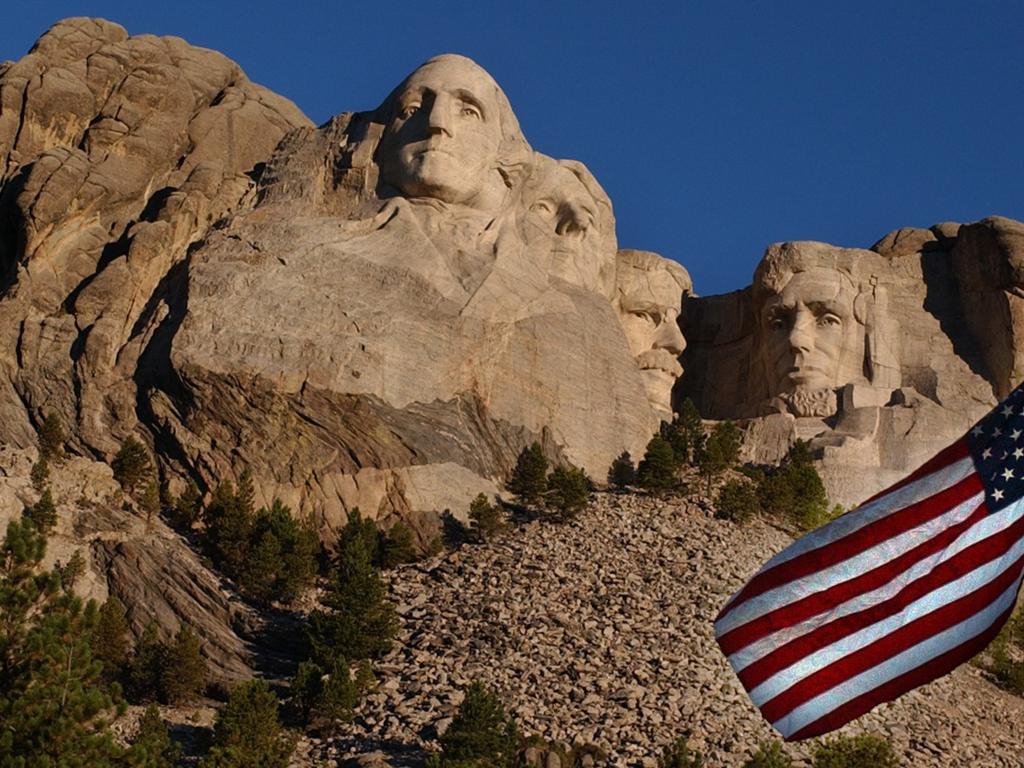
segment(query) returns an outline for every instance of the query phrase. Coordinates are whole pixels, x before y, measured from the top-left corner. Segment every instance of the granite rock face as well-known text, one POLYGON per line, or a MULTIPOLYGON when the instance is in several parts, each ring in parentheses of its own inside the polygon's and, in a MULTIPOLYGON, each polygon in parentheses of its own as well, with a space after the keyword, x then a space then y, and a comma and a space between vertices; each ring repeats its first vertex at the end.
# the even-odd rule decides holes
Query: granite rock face
POLYGON ((810 441, 832 498, 849 507, 908 473, 960 435, 1021 380, 1022 325, 1019 265, 1024 255, 1024 224, 995 216, 970 225, 943 224, 927 229, 900 229, 884 237, 869 250, 847 249, 822 243, 798 242, 770 245, 748 288, 727 295, 685 299, 683 330, 689 344, 684 358, 687 374, 678 384, 676 397, 692 397, 706 417, 746 419, 746 457, 758 462, 777 462, 796 438, 810 441))

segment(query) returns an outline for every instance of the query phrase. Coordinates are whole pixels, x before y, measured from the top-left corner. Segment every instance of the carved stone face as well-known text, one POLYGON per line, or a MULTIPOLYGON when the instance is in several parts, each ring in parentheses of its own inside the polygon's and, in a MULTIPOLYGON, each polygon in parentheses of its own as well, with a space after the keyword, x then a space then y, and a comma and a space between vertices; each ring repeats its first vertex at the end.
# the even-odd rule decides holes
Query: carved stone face
POLYGON ((690 290, 689 277, 681 267, 653 253, 622 251, 618 263, 618 306, 620 318, 630 348, 642 372, 648 399, 652 407, 665 418, 672 418, 671 395, 674 384, 683 371, 678 358, 687 346, 677 322, 684 293, 690 290))
POLYGON ((378 158, 384 180, 409 197, 427 197, 484 210, 495 209, 504 198, 505 185, 496 167, 501 137, 500 109, 497 85, 483 69, 464 57, 446 56, 431 61, 414 71, 392 96, 391 118, 382 141, 378 158))
POLYGON ((769 297, 762 305, 760 319, 764 336, 764 352, 771 394, 777 395, 835 388, 863 378, 864 350, 863 330, 854 315, 855 288, 847 277, 837 270, 824 267, 815 267, 794 274, 781 291, 769 297))
POLYGON ((546 161, 540 165, 524 193, 523 237, 529 251, 544 249, 550 258, 549 272, 571 283, 599 292, 611 298, 615 271, 615 249, 610 204, 594 180, 589 177, 593 189, 588 189, 582 179, 589 173, 578 163, 546 161))

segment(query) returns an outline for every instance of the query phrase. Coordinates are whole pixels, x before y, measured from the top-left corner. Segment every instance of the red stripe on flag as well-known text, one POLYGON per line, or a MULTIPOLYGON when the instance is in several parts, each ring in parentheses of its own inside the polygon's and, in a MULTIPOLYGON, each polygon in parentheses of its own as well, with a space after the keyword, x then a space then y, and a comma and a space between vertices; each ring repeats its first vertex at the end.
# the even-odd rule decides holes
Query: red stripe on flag
POLYGON ((935 456, 909 475, 891 486, 879 492, 860 504, 857 508, 862 507, 886 495, 906 486, 927 475, 938 471, 947 466, 968 456, 970 452, 966 440, 961 439, 941 451, 935 456))
POLYGON ((934 635, 960 623, 992 602, 1020 576, 1020 569, 1024 561, 1023 555, 996 578, 976 590, 913 621, 869 645, 845 656, 800 681, 764 704, 761 709, 762 714, 772 723, 802 704, 934 635))
POLYGON ((973 473, 949 488, 889 515, 816 549, 806 552, 754 576, 718 618, 723 618, 745 602, 763 593, 804 577, 855 556, 886 540, 912 529, 944 513, 983 490, 983 485, 977 473, 973 473))
POLYGON ((845 703, 787 737, 786 741, 795 741, 818 736, 838 728, 883 703, 894 699, 916 687, 926 684, 951 671, 983 650, 998 633, 1013 611, 1013 604, 985 630, 961 644, 927 661, 923 664, 845 703))
POLYGON ((717 640, 727 656, 781 629, 791 627, 844 603, 857 596, 875 590, 888 583, 920 561, 943 549, 978 521, 987 517, 988 511, 983 501, 970 516, 956 525, 950 527, 890 560, 855 577, 782 606, 724 634, 717 640))
POLYGON ((1004 555, 1024 534, 1024 519, 994 535, 972 545, 908 585, 892 598, 855 613, 839 618, 781 646, 739 672, 740 680, 748 690, 799 660, 841 639, 898 613, 911 603, 973 570, 1004 555))

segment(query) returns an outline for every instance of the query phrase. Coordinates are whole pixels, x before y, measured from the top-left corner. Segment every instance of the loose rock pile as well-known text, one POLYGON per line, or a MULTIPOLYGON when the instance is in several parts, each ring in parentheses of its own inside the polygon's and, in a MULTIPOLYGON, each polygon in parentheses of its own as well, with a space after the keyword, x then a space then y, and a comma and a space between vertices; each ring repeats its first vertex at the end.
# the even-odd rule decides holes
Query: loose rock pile
MULTIPOLYGON (((532 522, 485 546, 471 546, 395 572, 391 589, 403 624, 398 644, 379 666, 380 686, 361 703, 353 723, 328 740, 307 742, 304 750, 313 761, 382 750, 392 765, 415 765, 449 724, 467 684, 480 679, 499 693, 524 733, 570 744, 592 742, 608 752, 613 766, 649 766, 662 746, 689 730, 691 746, 704 753, 708 766, 738 766, 763 742, 776 737, 749 701, 713 641, 712 620, 726 598, 790 538, 760 520, 742 528, 713 518, 706 501, 664 501, 636 495, 599 494, 590 508, 571 524, 532 522)), ((862 718, 847 729, 851 733, 870 730, 890 738, 908 766, 1020 766, 1024 737, 1024 701, 994 688, 969 666, 862 718)), ((814 742, 785 747, 799 764, 807 764, 814 742)))

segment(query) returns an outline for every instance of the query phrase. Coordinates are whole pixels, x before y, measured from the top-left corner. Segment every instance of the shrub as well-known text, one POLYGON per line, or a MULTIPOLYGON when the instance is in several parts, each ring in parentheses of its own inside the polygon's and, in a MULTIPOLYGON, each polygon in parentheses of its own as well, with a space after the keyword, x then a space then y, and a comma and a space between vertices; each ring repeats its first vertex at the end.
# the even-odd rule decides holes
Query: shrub
POLYGON ((676 469, 677 463, 670 443, 659 435, 654 435, 647 445, 644 457, 640 462, 637 473, 637 481, 640 486, 650 491, 658 493, 675 488, 677 484, 676 475, 676 469))
POLYGON ((533 442, 528 448, 524 448, 518 456, 516 465, 507 484, 508 490, 516 496, 524 505, 536 505, 541 501, 547 489, 547 476, 548 462, 538 442, 533 442))
POLYGON ((293 600, 312 584, 316 575, 319 540, 316 532, 310 523, 297 521, 292 516, 289 508, 275 498, 270 508, 261 508, 256 514, 251 527, 250 537, 245 547, 249 554, 239 573, 239 582, 244 591, 264 603, 293 600))
POLYGON ((326 724, 340 721, 345 722, 350 721, 361 692, 359 681, 353 680, 348 661, 339 657, 334 660, 327 673, 318 665, 312 662, 303 662, 292 680, 293 700, 303 719, 307 724, 314 723, 326 724))
POLYGON ((179 631, 170 645, 162 655, 162 663, 159 677, 160 681, 159 690, 161 701, 170 704, 179 704, 191 702, 201 694, 205 688, 207 676, 207 668, 200 651, 201 647, 200 640, 189 626, 185 625, 179 631))
POLYGON ((380 535, 378 555, 378 565, 383 569, 390 569, 402 564, 414 562, 418 557, 413 534, 410 528, 402 522, 396 522, 387 532, 380 535))
POLYGON ((214 725, 214 745, 210 752, 200 763, 201 768, 286 768, 295 745, 284 737, 278 718, 278 703, 265 680, 257 679, 240 685, 233 689, 227 702, 218 713, 214 725))
POLYGON ((518 747, 517 729, 514 719, 507 716, 500 700, 481 683, 475 681, 468 689, 457 713, 450 726, 439 739, 443 751, 430 764, 444 768, 452 768, 463 765, 478 765, 493 768, 509 768, 514 764, 518 747))
POLYGON ((748 482, 737 479, 730 479, 719 490, 715 504, 717 517, 741 524, 746 522, 759 510, 759 502, 755 488, 748 482))
POLYGON ((145 710, 139 724, 139 728, 129 751, 129 764, 134 768, 175 768, 179 763, 181 756, 181 746, 171 738, 167 726, 162 719, 158 707, 151 704, 145 710))
POLYGON ((762 744, 754 755, 743 764, 742 768, 792 768, 793 762, 782 750, 781 742, 776 741, 770 743, 762 744))
POLYGON ((708 491, 710 493, 712 479, 733 466, 738 462, 740 445, 740 433, 734 422, 726 420, 716 424, 708 438, 699 460, 699 468, 702 475, 706 478, 708 491))
POLYGON ((705 438, 702 420, 699 413, 692 400, 687 397, 682 404, 679 412, 664 430, 664 436, 671 445, 678 467, 687 464, 696 465, 704 448, 705 438))
POLYGON ((897 768, 899 762, 891 745, 882 737, 871 734, 861 734, 853 737, 839 737, 823 742, 816 750, 812 764, 813 768, 897 768))
POLYGON ((148 478, 152 470, 152 461, 144 445, 132 436, 128 436, 111 462, 114 477, 126 492, 132 495, 142 482, 148 478))
POLYGON ((34 504, 24 510, 24 516, 33 522, 36 528, 45 537, 57 523, 57 510, 51 492, 48 488, 43 491, 39 500, 34 504))
POLYGON ((40 458, 50 461, 59 459, 63 456, 66 437, 60 417, 55 411, 49 411, 44 419, 39 431, 39 452, 40 458))
POLYGON ((636 470, 629 451, 623 451, 613 462, 609 469, 607 479, 609 484, 621 489, 636 484, 636 470))
POLYGON ((683 736, 678 739, 670 745, 665 747, 657 763, 658 768, 700 768, 704 765, 702 755, 689 749, 687 737, 683 736))
POLYGON ((470 504, 469 517, 472 524, 472 531, 475 539, 482 542, 490 539, 504 529, 506 525, 502 511, 490 502, 488 498, 484 493, 480 493, 470 504))
POLYGON ((590 500, 591 481, 583 470, 571 465, 567 467, 557 466, 547 480, 548 488, 547 498, 549 503, 563 520, 572 518, 586 507, 590 500))
POLYGON ((44 457, 40 457, 38 461, 34 463, 30 470, 30 480, 34 489, 41 492, 49 479, 50 474, 48 460, 44 457))

